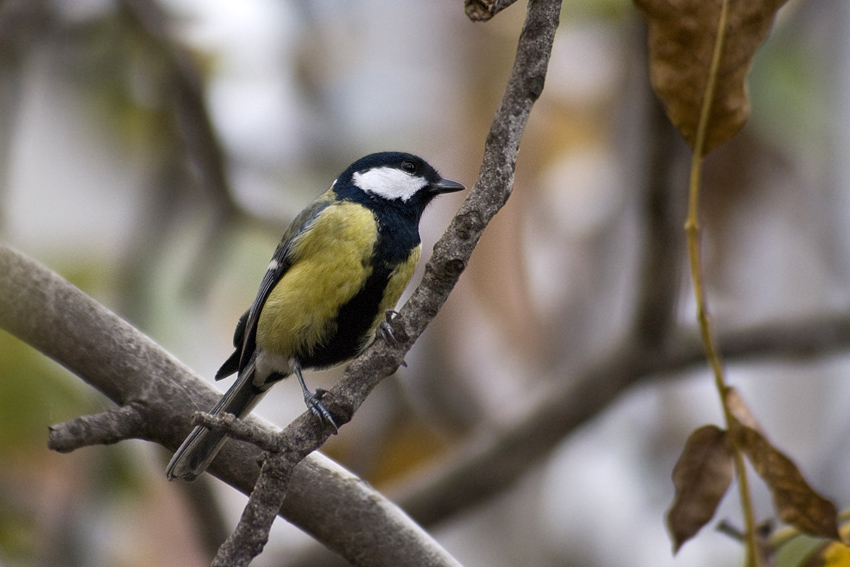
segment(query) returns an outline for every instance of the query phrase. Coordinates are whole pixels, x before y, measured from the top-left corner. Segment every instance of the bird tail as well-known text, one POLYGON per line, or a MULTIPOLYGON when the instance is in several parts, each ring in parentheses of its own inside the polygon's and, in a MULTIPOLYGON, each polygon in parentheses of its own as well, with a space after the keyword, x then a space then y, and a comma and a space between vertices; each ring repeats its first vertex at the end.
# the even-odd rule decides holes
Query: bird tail
MULTIPOLYGON (((203 426, 197 426, 177 450, 166 468, 166 475, 169 480, 180 479, 191 481, 204 472, 224 444, 227 438, 224 432, 211 430, 203 426)), ((261 389, 253 384, 254 364, 252 363, 242 372, 234 383, 209 413, 213 415, 228 413, 242 418, 257 404, 268 389, 261 389)))

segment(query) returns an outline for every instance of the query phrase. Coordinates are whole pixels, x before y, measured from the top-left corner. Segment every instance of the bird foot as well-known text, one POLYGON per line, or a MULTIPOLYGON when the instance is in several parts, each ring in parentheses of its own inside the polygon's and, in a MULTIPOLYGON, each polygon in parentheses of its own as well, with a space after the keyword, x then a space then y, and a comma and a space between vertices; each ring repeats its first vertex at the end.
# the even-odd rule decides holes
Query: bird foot
POLYGON ((335 422, 332 415, 322 402, 322 398, 329 392, 322 388, 317 388, 314 394, 308 391, 304 393, 304 401, 312 413, 321 421, 333 427, 335 435, 339 432, 339 428, 335 422))
MULTIPOLYGON (((377 329, 377 333, 388 343, 397 345, 400 342, 396 336, 392 326, 392 322, 395 317, 398 316, 398 312, 389 308, 385 313, 385 320, 380 322, 377 329)), ((403 358, 400 366, 407 367, 406 361, 403 358)))

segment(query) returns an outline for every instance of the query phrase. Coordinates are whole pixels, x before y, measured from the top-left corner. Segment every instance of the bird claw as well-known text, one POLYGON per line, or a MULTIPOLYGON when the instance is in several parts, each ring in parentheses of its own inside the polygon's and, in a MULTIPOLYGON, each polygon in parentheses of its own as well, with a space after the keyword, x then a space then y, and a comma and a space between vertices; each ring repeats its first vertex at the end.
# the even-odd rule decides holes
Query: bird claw
MULTIPOLYGON (((398 316, 398 312, 389 308, 385 313, 386 320, 380 322, 377 329, 377 333, 388 343, 397 345, 400 342, 396 336, 392 326, 392 322, 395 317, 398 316)), ((403 358, 400 366, 407 367, 406 361, 403 358)))
POLYGON ((335 435, 339 432, 339 428, 335 422, 332 415, 322 402, 322 398, 329 392, 322 388, 317 388, 314 394, 308 391, 304 393, 304 401, 312 413, 321 421, 333 427, 335 435))
POLYGON ((389 309, 385 311, 385 320, 379 323, 377 331, 386 342, 396 344, 399 342, 392 327, 392 320, 399 314, 395 310, 389 309))

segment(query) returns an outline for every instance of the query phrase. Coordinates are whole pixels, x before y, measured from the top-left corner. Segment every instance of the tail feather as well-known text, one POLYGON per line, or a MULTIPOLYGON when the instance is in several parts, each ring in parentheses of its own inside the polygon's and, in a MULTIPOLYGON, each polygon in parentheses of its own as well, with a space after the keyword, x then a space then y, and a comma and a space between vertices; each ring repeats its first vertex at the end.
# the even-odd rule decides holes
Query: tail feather
MULTIPOLYGON (((166 468, 166 474, 169 480, 180 479, 191 481, 204 472, 224 444, 227 438, 225 433, 211 430, 203 426, 197 426, 177 450, 166 468)), ((216 415, 227 412, 240 418, 249 413, 260 400, 267 390, 256 387, 253 383, 254 368, 253 363, 238 377, 236 381, 209 413, 216 415)))

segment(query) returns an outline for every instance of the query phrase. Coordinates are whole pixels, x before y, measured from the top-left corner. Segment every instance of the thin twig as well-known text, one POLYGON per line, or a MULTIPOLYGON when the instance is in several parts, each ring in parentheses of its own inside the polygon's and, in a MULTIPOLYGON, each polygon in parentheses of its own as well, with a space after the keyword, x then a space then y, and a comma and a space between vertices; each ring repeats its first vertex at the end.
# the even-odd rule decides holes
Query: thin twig
POLYGON ((233 414, 225 413, 215 415, 205 412, 195 412, 192 421, 193 425, 202 425, 211 430, 225 432, 230 438, 250 443, 265 451, 274 452, 279 452, 284 449, 278 434, 270 432, 250 422, 236 418, 233 414))
POLYGON ((49 428, 48 448, 61 453, 66 453, 85 446, 114 444, 120 441, 141 436, 139 432, 144 431, 145 421, 144 415, 133 403, 102 413, 79 417, 72 420, 49 428))
MULTIPOLYGON (((716 37, 695 139, 691 170, 688 216, 685 227, 689 260, 697 309, 697 319, 706 354, 706 358, 713 372, 717 391, 721 401, 727 429, 731 429, 734 419, 727 403, 727 386, 720 354, 715 343, 704 286, 701 259, 701 230, 698 211, 701 167, 717 79, 726 34, 729 0, 722 0, 718 21, 716 37)), ((743 453, 736 436, 732 436, 734 449, 734 461, 746 529, 746 566, 759 567, 761 563, 753 505, 743 453)))

